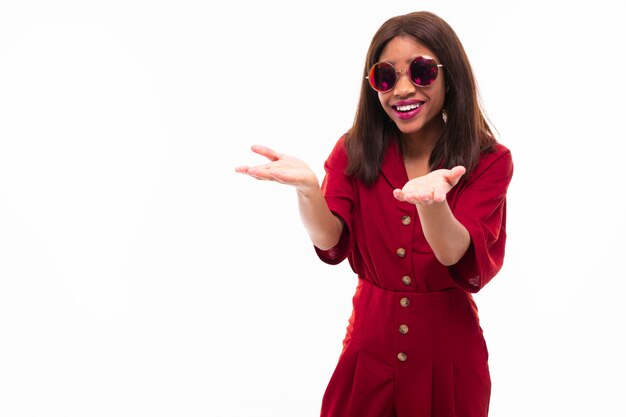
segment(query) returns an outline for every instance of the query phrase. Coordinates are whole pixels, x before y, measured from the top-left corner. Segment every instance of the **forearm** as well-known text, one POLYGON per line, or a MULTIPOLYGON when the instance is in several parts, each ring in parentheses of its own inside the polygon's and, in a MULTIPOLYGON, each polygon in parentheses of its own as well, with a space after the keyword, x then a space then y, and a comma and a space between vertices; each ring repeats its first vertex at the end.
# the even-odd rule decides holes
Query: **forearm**
POLYGON ((417 204, 417 208, 425 237, 436 257, 443 265, 449 266, 458 262, 466 252, 470 245, 471 239, 468 231, 454 216, 445 200, 443 202, 424 205, 417 204))
POLYGON ((308 233, 313 244, 321 250, 327 250, 332 248, 338 244, 344 226, 339 218, 336 217, 330 210, 324 198, 320 188, 317 187, 305 192, 297 190, 299 209, 302 221, 308 233))

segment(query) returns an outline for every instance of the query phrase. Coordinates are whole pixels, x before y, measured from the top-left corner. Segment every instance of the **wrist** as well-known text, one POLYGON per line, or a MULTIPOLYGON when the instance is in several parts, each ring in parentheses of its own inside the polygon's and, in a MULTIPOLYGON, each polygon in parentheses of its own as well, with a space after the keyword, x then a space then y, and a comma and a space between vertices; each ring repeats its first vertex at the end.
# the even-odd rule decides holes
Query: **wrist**
POLYGON ((316 183, 309 184, 296 187, 296 191, 299 197, 309 199, 314 196, 322 192, 319 185, 316 181, 316 183))
POLYGON ((446 198, 440 202, 433 201, 427 202, 429 203, 423 204, 419 203, 415 204, 418 211, 419 212, 429 213, 433 213, 440 212, 448 207, 446 198))

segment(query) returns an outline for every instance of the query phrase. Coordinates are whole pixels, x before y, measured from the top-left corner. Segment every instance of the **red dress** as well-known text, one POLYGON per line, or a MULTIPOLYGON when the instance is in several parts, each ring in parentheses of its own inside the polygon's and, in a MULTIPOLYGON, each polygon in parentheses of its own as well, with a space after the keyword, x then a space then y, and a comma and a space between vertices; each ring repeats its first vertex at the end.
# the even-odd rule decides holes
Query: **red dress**
POLYGON ((457 264, 447 267, 438 262, 424 237, 415 205, 396 200, 392 193, 395 188, 402 188, 408 180, 401 152, 395 140, 390 142, 378 179, 370 187, 344 174, 348 162, 342 137, 325 163, 326 174, 322 186, 325 198, 332 212, 342 218, 346 226, 337 246, 327 251, 316 249, 320 259, 330 264, 337 264, 347 258, 358 277, 358 284, 353 300, 353 313, 349 323, 342 353, 324 395, 321 417, 487 417, 491 387, 487 350, 471 293, 477 292, 495 276, 502 266, 505 249, 506 192, 513 172, 512 158, 508 149, 498 143, 493 153, 485 153, 473 173, 448 193, 447 200, 454 215, 467 229, 471 237, 471 247, 457 264))

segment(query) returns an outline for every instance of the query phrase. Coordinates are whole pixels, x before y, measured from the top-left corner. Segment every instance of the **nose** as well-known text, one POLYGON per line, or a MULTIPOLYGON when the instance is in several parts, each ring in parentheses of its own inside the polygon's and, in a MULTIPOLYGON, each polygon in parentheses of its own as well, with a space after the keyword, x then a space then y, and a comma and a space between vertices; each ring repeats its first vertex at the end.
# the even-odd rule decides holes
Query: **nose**
POLYGON ((398 75, 398 79, 396 84, 394 87, 394 95, 399 97, 403 97, 408 96, 414 93, 416 89, 415 85, 410 80, 408 71, 404 70, 405 71, 399 71, 398 75))

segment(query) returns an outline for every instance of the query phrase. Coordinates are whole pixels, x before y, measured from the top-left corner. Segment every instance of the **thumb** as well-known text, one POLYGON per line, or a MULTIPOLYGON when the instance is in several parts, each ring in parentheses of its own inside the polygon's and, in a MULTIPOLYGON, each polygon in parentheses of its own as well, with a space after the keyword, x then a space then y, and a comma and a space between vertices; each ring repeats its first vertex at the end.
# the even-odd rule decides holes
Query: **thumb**
POLYGON ((275 161, 279 159, 281 155, 272 149, 266 146, 260 145, 253 145, 251 149, 254 152, 267 158, 271 161, 275 161))
POLYGON ((450 171, 450 173, 448 177, 448 180, 452 186, 454 186, 458 183, 460 179, 466 172, 466 168, 462 166, 454 166, 450 171))

